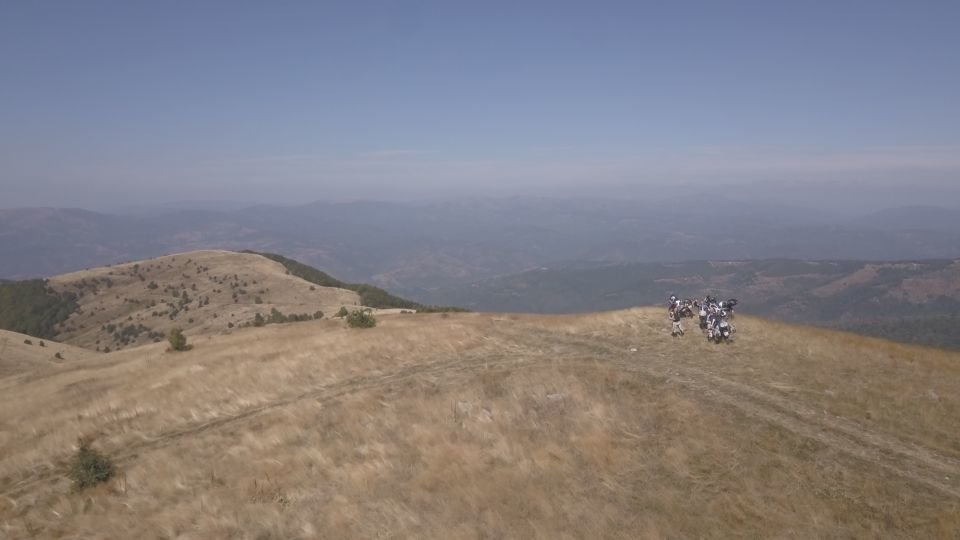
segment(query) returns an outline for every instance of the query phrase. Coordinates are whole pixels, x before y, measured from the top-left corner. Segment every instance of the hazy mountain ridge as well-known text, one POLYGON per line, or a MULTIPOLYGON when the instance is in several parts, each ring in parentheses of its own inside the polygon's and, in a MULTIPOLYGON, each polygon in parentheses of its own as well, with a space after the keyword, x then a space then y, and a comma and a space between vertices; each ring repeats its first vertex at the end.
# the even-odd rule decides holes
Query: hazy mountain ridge
POLYGON ((674 263, 626 263, 609 265, 576 263, 557 268, 545 268, 483 281, 468 286, 433 291, 423 295, 429 301, 452 302, 467 308, 478 310, 555 313, 597 311, 639 305, 662 304, 669 294, 692 297, 707 294, 739 298, 741 311, 793 322, 839 327, 904 341, 960 348, 960 341, 955 330, 960 321, 960 259, 893 262, 769 260, 753 261, 709 261, 674 263))
POLYGON ((21 278, 53 275, 69 271, 195 249, 246 249, 284 254, 349 281, 369 282, 414 297, 430 289, 454 286, 570 260, 655 262, 714 259, 794 258, 887 260, 960 257, 960 229, 950 227, 951 221, 937 220, 945 228, 928 230, 900 229, 883 219, 883 229, 867 219, 859 226, 853 217, 834 218, 825 213, 786 206, 748 204, 718 197, 699 203, 665 200, 650 202, 521 198, 422 202, 315 203, 299 206, 258 206, 236 211, 192 210, 142 216, 116 216, 71 209, 34 209, 0 210, 0 276, 21 278))
POLYGON ((850 225, 855 227, 872 228, 883 230, 900 230, 907 231, 926 230, 953 231, 960 230, 960 210, 931 206, 905 206, 876 211, 850 221, 850 225))

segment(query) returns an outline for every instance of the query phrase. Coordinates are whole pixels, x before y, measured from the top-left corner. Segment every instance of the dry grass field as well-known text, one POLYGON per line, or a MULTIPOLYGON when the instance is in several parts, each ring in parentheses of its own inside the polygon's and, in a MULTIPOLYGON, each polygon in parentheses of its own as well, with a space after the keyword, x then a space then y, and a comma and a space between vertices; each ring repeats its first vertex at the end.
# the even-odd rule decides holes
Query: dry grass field
POLYGON ((327 316, 333 315, 341 306, 355 306, 360 304, 358 294, 349 290, 317 286, 289 274, 282 265, 259 255, 226 251, 209 250, 182 253, 137 262, 70 273, 51 278, 50 283, 57 291, 78 293, 80 308, 60 328, 59 339, 67 343, 101 351, 116 350, 162 340, 171 327, 179 327, 191 333, 221 333, 236 325, 251 322, 258 312, 266 318, 274 308, 285 314, 311 314, 321 310, 327 316), (121 340, 125 328, 129 328, 126 343, 121 340))
POLYGON ((49 367, 53 367, 64 363, 77 361, 99 355, 88 350, 81 348, 5 330, 0 330, 0 378, 27 371, 49 367))
POLYGON ((340 321, 324 320, 195 336, 193 350, 174 354, 158 343, 26 370, 0 378, 0 538, 618 538, 956 538, 960 532, 960 355, 739 316, 737 342, 712 346, 694 332, 673 340, 661 309, 636 309, 578 316, 463 314, 384 315, 373 330, 350 330, 340 321), (94 446, 114 460, 120 473, 106 485, 73 493, 64 467, 80 435, 97 437, 94 446))

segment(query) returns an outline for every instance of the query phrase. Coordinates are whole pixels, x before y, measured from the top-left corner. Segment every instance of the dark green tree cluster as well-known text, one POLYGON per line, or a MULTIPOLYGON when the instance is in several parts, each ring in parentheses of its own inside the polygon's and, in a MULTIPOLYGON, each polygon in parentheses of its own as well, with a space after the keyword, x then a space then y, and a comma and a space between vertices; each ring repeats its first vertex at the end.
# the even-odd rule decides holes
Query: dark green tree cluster
POLYGON ((35 279, 0 284, 0 328, 38 337, 51 339, 57 336, 57 326, 68 318, 78 307, 76 294, 70 293, 59 293, 48 286, 46 280, 35 279))
POLYGON ((256 313, 252 322, 242 324, 241 327, 249 326, 260 327, 270 324, 279 324, 293 322, 301 322, 322 319, 324 315, 322 311, 317 311, 312 315, 307 313, 299 314, 285 314, 281 312, 276 308, 272 308, 269 317, 264 317, 261 313, 256 313))

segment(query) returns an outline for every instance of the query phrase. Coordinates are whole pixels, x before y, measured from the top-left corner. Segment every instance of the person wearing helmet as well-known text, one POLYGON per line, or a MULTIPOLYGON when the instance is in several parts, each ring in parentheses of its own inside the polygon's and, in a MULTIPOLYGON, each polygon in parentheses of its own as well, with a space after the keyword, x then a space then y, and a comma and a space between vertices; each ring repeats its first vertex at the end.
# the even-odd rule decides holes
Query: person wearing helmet
POLYGON ((672 309, 670 318, 672 322, 672 326, 671 335, 674 337, 684 336, 684 330, 681 323, 681 319, 680 310, 676 309, 672 309))
POLYGON ((668 317, 672 318, 678 307, 679 301, 676 295, 671 294, 668 299, 668 317))

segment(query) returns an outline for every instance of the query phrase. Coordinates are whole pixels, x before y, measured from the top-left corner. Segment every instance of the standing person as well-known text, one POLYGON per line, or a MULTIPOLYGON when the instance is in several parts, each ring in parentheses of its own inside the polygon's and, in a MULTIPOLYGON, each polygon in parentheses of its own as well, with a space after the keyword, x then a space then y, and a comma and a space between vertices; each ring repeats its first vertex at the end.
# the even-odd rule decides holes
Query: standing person
POLYGON ((684 336, 684 331, 681 322, 681 318, 679 310, 672 310, 670 317, 672 322, 672 326, 671 335, 674 337, 684 336))

